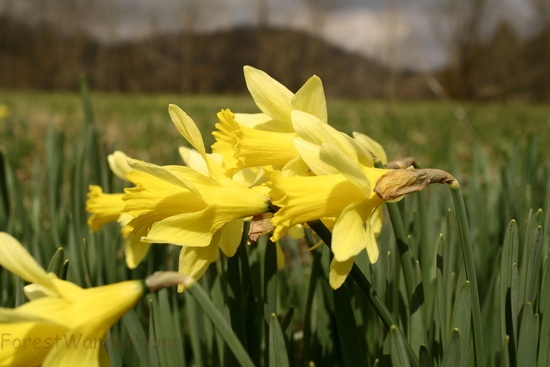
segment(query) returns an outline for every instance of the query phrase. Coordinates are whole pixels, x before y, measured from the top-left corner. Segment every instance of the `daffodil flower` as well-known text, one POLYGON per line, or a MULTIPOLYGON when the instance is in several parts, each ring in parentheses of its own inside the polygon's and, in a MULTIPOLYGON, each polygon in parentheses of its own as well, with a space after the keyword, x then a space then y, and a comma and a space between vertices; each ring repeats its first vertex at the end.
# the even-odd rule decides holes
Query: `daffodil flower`
POLYGON ((102 187, 95 185, 90 185, 87 196, 86 207, 86 211, 92 214, 88 220, 89 227, 95 232, 99 231, 105 224, 115 222, 119 220, 124 203, 122 200, 123 193, 112 194, 104 193, 102 187))
POLYGON ((281 167, 298 155, 293 142, 295 135, 291 114, 295 110, 304 111, 316 117, 322 121, 327 122, 327 112, 324 92, 321 80, 316 76, 311 77, 295 94, 264 72, 249 66, 245 66, 244 73, 247 86, 257 106, 263 112, 256 114, 246 114, 238 113, 234 114, 228 110, 221 111, 218 115, 219 122, 215 125, 218 131, 213 132, 216 142, 212 147, 213 152, 223 155, 224 168, 230 175, 245 167, 250 167, 271 165, 281 167))
POLYGON ((273 205, 280 208, 274 215, 272 223, 275 227, 272 238, 276 242, 292 225, 329 217, 337 217, 332 233, 332 250, 334 257, 330 277, 331 286, 336 289, 342 284, 350 270, 355 256, 365 248, 372 264, 377 261, 379 254, 375 236, 381 226, 375 214, 380 205, 389 200, 394 200, 403 195, 417 191, 434 182, 444 182, 447 178, 442 171, 430 170, 395 169, 382 169, 365 166, 353 159, 338 146, 330 143, 322 143, 319 152, 319 157, 326 165, 340 172, 321 176, 287 177, 276 171, 270 171, 270 180, 268 184, 273 205))
MULTIPOLYGON (((111 194, 103 192, 103 187, 96 185, 90 185, 89 190, 87 194, 86 209, 91 215, 88 220, 88 226, 95 232, 99 231, 106 223, 119 222, 121 225, 123 233, 128 233, 126 226, 130 219, 127 215, 121 213, 124 203, 122 200, 123 193, 115 193, 111 194)), ((122 151, 117 151, 108 155, 107 160, 111 171, 122 180, 126 180, 126 176, 131 169, 127 162, 128 157, 122 151)))
POLYGON ((333 251, 338 261, 344 261, 356 255, 360 250, 367 248, 371 261, 376 261, 378 254, 373 231, 365 223, 383 201, 370 188, 387 170, 365 167, 362 173, 365 181, 360 187, 350 180, 343 174, 334 174, 318 176, 298 176, 290 177, 284 176, 278 171, 270 171, 270 180, 267 185, 271 189, 270 194, 273 205, 279 208, 270 222, 276 227, 273 233, 272 240, 277 241, 294 225, 329 217, 337 217, 333 232, 333 251), (354 239, 350 244, 349 238, 354 239))
POLYGON ((100 366, 100 361, 108 362, 104 344, 107 331, 118 319, 138 302, 144 293, 144 283, 140 281, 128 281, 87 289, 83 289, 72 283, 59 279, 52 273, 47 274, 16 239, 5 233, 0 233, 0 266, 16 274, 25 280, 32 283, 24 289, 33 296, 33 300, 14 309, 0 308, 1 347, 0 366, 71 366, 75 365, 100 366))
POLYGON ((168 110, 177 129, 199 154, 200 158, 189 151, 183 150, 183 155, 197 162, 201 168, 197 169, 185 166, 159 166, 135 160, 128 161, 132 171, 126 176, 136 186, 125 190, 123 211, 133 218, 129 224, 133 229, 132 235, 145 243, 168 243, 181 246, 179 271, 199 279, 209 264, 217 258, 219 248, 228 256, 233 256, 240 241, 243 219, 268 211, 268 200, 262 188, 247 188, 226 175, 217 156, 206 153, 202 137, 195 123, 187 114, 177 106, 171 105, 168 110))
MULTIPOLYGON (((124 206, 123 193, 104 193, 102 188, 97 185, 90 185, 87 196, 86 209, 91 215, 88 220, 88 226, 95 232, 99 231, 105 224, 115 222, 119 223, 124 240, 124 250, 126 263, 129 268, 136 268, 146 255, 151 245, 150 243, 141 242, 140 237, 135 235, 132 227, 128 224, 133 218, 129 215, 122 212, 124 206)), ((128 159, 127 155, 120 151, 116 151, 112 154, 108 155, 107 159, 111 170, 118 177, 126 181, 128 173, 132 170, 127 163, 128 159)))

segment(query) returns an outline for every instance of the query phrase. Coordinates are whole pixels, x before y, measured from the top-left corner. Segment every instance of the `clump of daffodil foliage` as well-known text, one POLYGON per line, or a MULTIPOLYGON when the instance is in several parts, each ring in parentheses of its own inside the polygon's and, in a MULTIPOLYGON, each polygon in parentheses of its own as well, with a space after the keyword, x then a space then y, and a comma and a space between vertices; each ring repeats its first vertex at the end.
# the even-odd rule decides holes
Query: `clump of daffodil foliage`
MULTIPOLYGON (((546 261, 548 238, 541 225, 548 222, 542 211, 525 216, 524 242, 519 240, 517 222, 513 220, 497 245, 482 244, 493 222, 470 231, 467 215, 476 217, 475 208, 492 196, 471 191, 465 204, 458 180, 443 170, 420 168, 410 159, 389 161, 383 146, 361 131, 348 135, 332 126, 321 79, 313 75, 295 93, 262 71, 245 65, 244 78, 258 112, 241 113, 228 108, 213 112, 217 120, 213 131, 201 132, 192 118, 180 106, 168 105, 168 114, 184 145, 178 148, 180 163, 162 166, 116 150, 103 159, 91 114, 87 113, 86 135, 71 175, 71 211, 62 210, 55 188, 61 173, 58 163, 47 174, 47 189, 53 203, 48 206, 48 219, 22 216, 23 224, 36 229, 45 221, 53 228, 49 241, 66 247, 68 258, 38 247, 37 238, 23 235, 7 205, 0 213, 10 224, 1 230, 22 234, 21 243, 7 233, 0 233, 0 257, 1 307, 0 312, 0 366, 107 365, 110 361, 120 365, 409 365, 416 366, 517 365, 517 360, 545 366, 550 357, 543 347, 550 341, 550 302, 543 286, 548 279, 546 261), (450 196, 437 189, 423 196, 418 193, 432 183, 448 184, 450 196), (216 141, 208 150, 201 134, 210 132, 216 141), (31 284, 24 285, 8 274, 8 270, 31 284), (38 264, 51 259, 48 272, 38 264), (81 210, 86 207, 88 229, 81 210), (498 260, 499 267, 483 265, 498 260), (70 226, 62 218, 70 218, 70 226)), ((48 165, 61 161, 54 135, 48 136, 48 165)), ((8 165, 2 191, 17 192, 8 165)))

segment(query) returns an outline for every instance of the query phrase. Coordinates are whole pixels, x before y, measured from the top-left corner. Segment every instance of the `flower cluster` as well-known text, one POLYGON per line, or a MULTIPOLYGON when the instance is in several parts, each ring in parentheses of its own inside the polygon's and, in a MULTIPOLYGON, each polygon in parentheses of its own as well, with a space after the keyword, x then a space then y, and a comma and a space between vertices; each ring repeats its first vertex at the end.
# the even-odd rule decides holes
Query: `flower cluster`
POLYGON ((420 190, 432 181, 421 180, 427 172, 405 168, 393 169, 375 168, 375 162, 387 163, 386 153, 380 144, 363 134, 355 133, 351 137, 329 125, 325 96, 321 80, 313 75, 295 94, 264 72, 246 65, 244 71, 247 86, 260 112, 253 114, 235 113, 226 108, 219 112, 211 153, 207 153, 201 134, 193 120, 180 107, 169 105, 169 114, 176 128, 193 149, 179 148, 185 165, 160 166, 128 158, 119 151, 108 158, 113 171, 134 185, 119 194, 105 194, 100 187, 90 186, 87 209, 92 215, 88 223, 93 230, 98 230, 104 223, 119 220, 125 236, 125 254, 128 267, 136 267, 145 256, 151 244, 166 243, 181 246, 179 272, 197 279, 205 272, 209 264, 217 259, 220 250, 227 256, 234 256, 242 235, 243 221, 270 212, 271 239, 277 243, 292 227, 320 219, 333 231, 332 250, 334 256, 330 270, 330 284, 335 289, 341 286, 349 273, 357 255, 364 249, 373 264, 379 255, 376 237, 383 227, 381 205, 386 201, 396 199, 407 193, 420 190))

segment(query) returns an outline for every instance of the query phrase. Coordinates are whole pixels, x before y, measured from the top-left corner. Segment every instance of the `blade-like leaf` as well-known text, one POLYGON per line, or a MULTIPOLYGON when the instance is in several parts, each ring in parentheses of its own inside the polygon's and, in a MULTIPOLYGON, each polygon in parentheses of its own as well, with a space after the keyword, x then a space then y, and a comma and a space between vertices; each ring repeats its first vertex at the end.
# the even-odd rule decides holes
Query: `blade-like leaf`
POLYGON ((276 315, 272 314, 270 318, 269 325, 269 367, 284 367, 289 366, 289 361, 287 353, 286 345, 283 333, 279 322, 276 315))

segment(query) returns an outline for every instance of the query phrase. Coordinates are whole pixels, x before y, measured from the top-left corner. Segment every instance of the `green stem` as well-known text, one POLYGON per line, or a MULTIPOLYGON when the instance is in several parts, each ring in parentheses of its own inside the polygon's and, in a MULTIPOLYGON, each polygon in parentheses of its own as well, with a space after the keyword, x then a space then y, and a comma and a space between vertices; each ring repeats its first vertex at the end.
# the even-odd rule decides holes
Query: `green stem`
MULTIPOLYGON (((395 237, 400 258, 401 265, 403 272, 409 305, 410 305, 414 288, 414 277, 413 262, 410 253, 408 244, 406 240, 407 236, 405 228, 399 208, 396 203, 387 203, 387 207, 395 237)), ((378 159, 375 163, 375 168, 386 168, 378 159)))
POLYGON ((449 185, 454 203, 457 213, 457 217, 459 233, 467 279, 470 283, 470 287, 472 304, 472 317, 473 325, 474 347, 475 358, 477 366, 482 366, 485 360, 484 355, 484 351, 482 327, 480 304, 475 266, 469 234, 469 228, 464 201, 459 183, 455 181, 449 185))
MULTIPOLYGON (((367 298, 389 331, 393 324, 397 327, 397 323, 393 318, 393 316, 383 302, 378 296, 375 290, 357 265, 354 263, 350 273, 350 275, 367 298)), ((320 220, 308 222, 308 224, 317 234, 330 249, 331 243, 332 234, 320 220)), ((417 367, 419 366, 419 361, 409 342, 405 344, 411 365, 417 367)), ((402 330, 398 327, 399 332, 403 338, 403 340, 407 340, 402 330)))
POLYGON ((402 218, 397 203, 387 203, 387 207, 395 236, 398 250, 406 288, 409 305, 411 304, 411 301, 414 290, 414 277, 413 262, 410 253, 409 246, 406 240, 406 233, 402 218))

